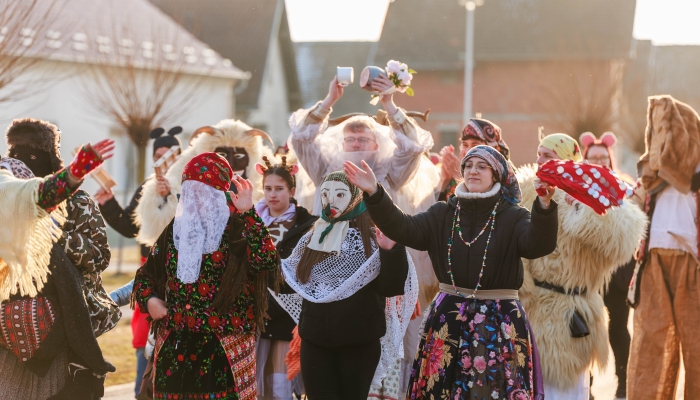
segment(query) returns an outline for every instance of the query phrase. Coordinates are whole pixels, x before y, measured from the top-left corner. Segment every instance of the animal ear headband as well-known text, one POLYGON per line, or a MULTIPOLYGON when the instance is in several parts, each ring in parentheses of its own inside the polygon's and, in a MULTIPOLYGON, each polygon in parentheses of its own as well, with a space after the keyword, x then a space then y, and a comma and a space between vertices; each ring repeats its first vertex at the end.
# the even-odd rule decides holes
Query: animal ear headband
POLYGON ((259 174, 264 175, 267 170, 274 167, 279 167, 283 168, 290 173, 292 177, 298 173, 299 169, 298 165, 295 164, 291 165, 287 165, 287 156, 281 156, 282 163, 277 165, 272 165, 267 156, 263 156, 262 158, 266 165, 261 164, 256 162, 255 169, 259 174))
POLYGON ((611 132, 606 132, 598 139, 590 132, 584 132, 580 137, 580 141, 583 146, 587 148, 593 145, 601 145, 607 147, 612 147, 617 141, 615 134, 611 132))
MULTIPOLYGON (((151 139, 155 139, 163 135, 165 132, 164 128, 160 127, 154 129, 150 132, 149 136, 151 139)), ((182 127, 178 126, 176 126, 172 128, 167 132, 167 135, 172 136, 178 135, 179 134, 183 131, 182 127)))

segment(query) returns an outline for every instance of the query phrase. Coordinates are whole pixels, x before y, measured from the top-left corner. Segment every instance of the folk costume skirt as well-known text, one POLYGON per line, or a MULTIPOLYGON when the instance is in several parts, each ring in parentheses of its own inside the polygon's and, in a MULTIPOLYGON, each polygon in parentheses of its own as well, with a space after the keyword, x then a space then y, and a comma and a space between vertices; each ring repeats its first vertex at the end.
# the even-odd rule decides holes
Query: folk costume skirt
POLYGON ((408 388, 407 399, 451 399, 488 400, 513 399, 522 400, 536 398, 533 379, 533 365, 538 362, 536 350, 522 306, 518 300, 471 299, 448 293, 442 287, 427 311, 418 350, 414 361, 408 388))
POLYGON ((253 333, 228 335, 220 338, 215 334, 191 332, 186 330, 171 330, 161 329, 156 342, 156 350, 154 384, 154 400, 165 399, 205 399, 252 400, 256 398, 255 370, 255 337, 253 333))

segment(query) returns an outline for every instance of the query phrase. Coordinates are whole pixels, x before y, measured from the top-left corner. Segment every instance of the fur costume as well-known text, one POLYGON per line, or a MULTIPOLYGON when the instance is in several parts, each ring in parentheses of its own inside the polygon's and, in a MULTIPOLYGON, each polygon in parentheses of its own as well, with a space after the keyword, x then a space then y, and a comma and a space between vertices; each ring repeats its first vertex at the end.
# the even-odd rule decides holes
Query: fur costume
POLYGON ((681 193, 689 193, 691 186, 691 180, 700 159, 700 116, 688 105, 679 101, 668 95, 649 96, 648 103, 647 126, 645 136, 646 152, 642 156, 639 163, 642 183, 648 192, 657 186, 662 180, 668 183, 681 193))
MULTIPOLYGON (((620 207, 611 208, 604 216, 597 215, 593 210, 577 202, 572 205, 566 204, 564 191, 557 190, 553 198, 558 204, 559 226, 557 248, 548 256, 533 260, 523 259, 525 277, 520 296, 533 328, 541 358, 545 383, 563 390, 574 387, 583 372, 593 364, 602 369, 608 364, 608 331, 604 305, 601 293, 616 268, 629 260, 645 230, 647 218, 637 205, 626 202, 620 207), (590 335, 582 338, 571 338, 569 323, 576 309, 587 322, 590 335), (532 278, 561 286, 570 291, 574 287, 586 288, 585 294, 579 296, 565 295, 535 286, 532 278)), ((519 168, 517 174, 523 196, 523 205, 532 205, 537 195, 533 184, 537 166, 530 165, 519 168)))
POLYGON ((8 156, 13 158, 13 151, 16 146, 26 146, 38 149, 47 152, 50 156, 50 162, 53 172, 56 172, 63 168, 63 162, 60 157, 60 131, 55 125, 45 121, 31 118, 14 119, 6 131, 6 140, 8 147, 8 156))
POLYGON ((246 176, 251 182, 254 188, 253 199, 255 203, 263 197, 262 182, 262 176, 255 171, 255 162, 262 162, 262 155, 273 160, 273 151, 269 146, 264 145, 258 131, 239 120, 226 119, 211 127, 200 128, 195 134, 202 132, 191 141, 190 145, 168 171, 165 176, 170 186, 171 193, 164 202, 163 198, 156 192, 156 180, 151 177, 144 183, 143 194, 135 211, 135 222, 141 228, 136 238, 138 242, 148 246, 153 244, 174 217, 178 202, 177 195, 181 193, 182 173, 187 163, 197 155, 206 152, 212 152, 218 147, 242 147, 246 149, 250 160, 246 169, 246 176))

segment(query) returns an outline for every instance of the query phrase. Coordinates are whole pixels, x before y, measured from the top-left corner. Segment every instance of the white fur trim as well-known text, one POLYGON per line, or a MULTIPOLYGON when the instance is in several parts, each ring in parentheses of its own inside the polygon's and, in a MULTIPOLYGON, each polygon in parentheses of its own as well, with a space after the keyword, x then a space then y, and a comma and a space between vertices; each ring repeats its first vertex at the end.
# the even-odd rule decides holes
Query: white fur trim
POLYGON ((488 192, 481 193, 469 192, 464 181, 455 188, 455 194, 458 198, 465 199, 478 199, 487 198, 491 197, 495 195, 499 192, 501 188, 501 184, 497 181, 488 192))
POLYGON ((255 171, 255 163, 262 162, 262 156, 267 156, 271 161, 275 159, 273 150, 264 144, 260 136, 252 136, 244 133, 252 128, 240 120, 226 119, 215 125, 223 134, 212 135, 203 133, 193 140, 191 144, 167 172, 165 178, 168 182, 172 193, 167 203, 163 205, 162 197, 157 194, 155 188, 155 180, 151 179, 144 185, 142 198, 136 209, 135 222, 141 227, 136 239, 140 243, 151 246, 174 217, 177 205, 177 194, 181 193, 182 174, 187 163, 197 155, 206 152, 212 152, 218 147, 244 147, 249 155, 249 162, 246 172, 247 179, 251 181, 254 189, 252 201, 256 202, 263 198, 262 181, 262 176, 255 171))

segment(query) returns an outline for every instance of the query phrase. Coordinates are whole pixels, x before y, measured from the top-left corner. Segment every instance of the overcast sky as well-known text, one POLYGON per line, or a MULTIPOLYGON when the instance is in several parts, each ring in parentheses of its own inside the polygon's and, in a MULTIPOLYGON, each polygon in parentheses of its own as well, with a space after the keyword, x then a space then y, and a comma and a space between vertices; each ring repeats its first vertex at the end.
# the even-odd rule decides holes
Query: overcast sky
MULTIPOLYGON (((296 41, 375 41, 379 39, 390 0, 286 0, 292 39, 296 41)), ((637 7, 635 19, 634 36, 639 39, 652 39, 655 44, 700 44, 700 25, 697 20, 700 15, 700 0, 637 0, 637 7)), ((587 1, 585 0, 566 0, 570 1, 587 1)), ((443 1, 458 1, 456 0, 439 0, 443 1)), ((488 1, 502 1, 500 0, 484 0, 488 1)))

